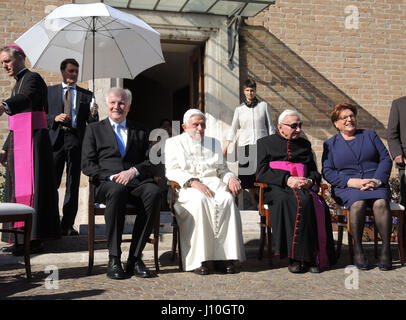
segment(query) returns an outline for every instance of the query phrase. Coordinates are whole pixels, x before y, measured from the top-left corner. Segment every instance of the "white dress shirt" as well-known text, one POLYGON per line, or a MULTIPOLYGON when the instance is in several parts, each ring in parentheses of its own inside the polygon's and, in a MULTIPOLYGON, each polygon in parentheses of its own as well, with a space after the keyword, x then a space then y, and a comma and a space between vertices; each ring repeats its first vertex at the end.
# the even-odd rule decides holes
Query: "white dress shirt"
MULTIPOLYGON (((118 123, 114 122, 111 118, 108 118, 112 127, 113 131, 115 131, 115 127, 116 125, 120 125, 122 126, 121 131, 121 136, 122 136, 125 149, 126 149, 128 137, 128 130, 126 126, 126 120, 122 121, 124 122, 118 123)), ((134 167, 133 167, 136 171, 136 177, 140 175, 139 174, 138 170, 134 167)), ((110 176, 110 180, 113 181, 113 178, 117 175, 115 174, 110 176)))

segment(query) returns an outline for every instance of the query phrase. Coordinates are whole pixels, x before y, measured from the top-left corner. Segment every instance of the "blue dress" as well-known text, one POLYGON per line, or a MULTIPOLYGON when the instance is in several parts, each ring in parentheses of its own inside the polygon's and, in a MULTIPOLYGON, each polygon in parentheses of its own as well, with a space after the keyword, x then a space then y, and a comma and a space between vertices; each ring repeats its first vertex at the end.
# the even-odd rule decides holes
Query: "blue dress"
POLYGON ((340 133, 325 141, 323 146, 322 169, 323 178, 332 185, 332 193, 336 200, 349 209, 355 201, 370 199, 383 199, 390 200, 389 186, 388 181, 391 173, 392 165, 392 161, 386 148, 379 137, 374 130, 357 130, 355 134, 355 139, 347 142, 340 133), (350 178, 373 179, 377 179, 382 181, 382 185, 375 190, 370 190, 362 191, 358 189, 348 187, 347 183, 350 178))

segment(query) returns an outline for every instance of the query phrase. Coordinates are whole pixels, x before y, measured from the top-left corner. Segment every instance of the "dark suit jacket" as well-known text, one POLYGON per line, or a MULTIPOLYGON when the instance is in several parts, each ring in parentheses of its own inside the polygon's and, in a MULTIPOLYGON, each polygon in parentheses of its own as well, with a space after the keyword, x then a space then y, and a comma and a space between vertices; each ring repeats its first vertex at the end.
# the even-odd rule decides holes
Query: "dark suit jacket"
POLYGON ((108 118, 99 122, 90 124, 86 129, 82 147, 82 160, 81 165, 83 173, 88 176, 93 177, 96 185, 103 181, 107 181, 110 176, 133 167, 137 169, 140 174, 133 182, 134 186, 147 181, 153 182, 150 163, 148 159, 149 143, 149 135, 146 129, 134 122, 127 120, 128 138, 124 157, 122 158, 120 153, 114 131, 108 118))
MULTIPOLYGON (((47 111, 47 87, 42 77, 37 73, 27 69, 17 75, 17 81, 10 98, 4 100, 7 104, 10 111, 9 115, 14 115, 20 113, 36 111, 47 111)), ((9 134, 4 144, 3 149, 7 151, 10 143, 10 134, 9 134)))
POLYGON ((393 158, 400 155, 406 156, 406 96, 400 98, 393 101, 389 116, 387 133, 388 145, 390 153, 393 158))
POLYGON ((19 113, 35 111, 46 111, 47 107, 47 102, 46 98, 47 94, 47 88, 45 83, 41 76, 37 73, 27 69, 21 73, 17 76, 18 80, 13 90, 12 96, 5 100, 10 110, 10 115, 13 115, 19 113))
MULTIPOLYGON (((52 146, 54 146, 60 134, 62 134, 61 123, 54 121, 56 116, 64 112, 64 106, 62 96, 62 84, 48 86, 48 103, 47 122, 52 146)), ((87 123, 98 121, 98 115, 93 117, 90 112, 90 105, 92 97, 92 93, 76 85, 76 106, 77 110, 76 125, 77 133, 81 142, 83 139, 87 123)))

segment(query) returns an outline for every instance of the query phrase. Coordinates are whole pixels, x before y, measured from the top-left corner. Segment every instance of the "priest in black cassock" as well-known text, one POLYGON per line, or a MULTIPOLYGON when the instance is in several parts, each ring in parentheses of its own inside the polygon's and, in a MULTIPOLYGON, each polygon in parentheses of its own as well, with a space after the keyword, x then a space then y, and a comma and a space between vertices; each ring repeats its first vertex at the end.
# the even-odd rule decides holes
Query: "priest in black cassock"
MULTIPOLYGON (((21 47, 11 45, 0 49, 0 63, 8 75, 15 78, 16 82, 9 99, 4 99, 0 105, 0 116, 4 113, 8 114, 10 132, 0 154, 0 161, 6 168, 5 202, 21 203, 33 207, 36 211, 33 217, 31 236, 31 252, 42 251, 42 240, 60 237, 60 229, 57 191, 55 179, 55 172, 45 113, 47 106, 47 86, 40 75, 27 69, 25 65, 25 55, 21 47)), ((23 255, 23 250, 22 246, 8 248, 16 255, 23 255)), ((14 223, 14 228, 21 227, 23 223, 14 223)), ((3 241, 11 242, 10 238, 4 235, 3 241)))
POLYGON ((301 273, 307 271, 315 273, 328 269, 335 261, 335 252, 329 211, 325 203, 317 194, 321 179, 314 160, 310 142, 300 136, 302 123, 300 116, 295 110, 286 110, 279 116, 277 133, 257 140, 257 181, 268 184, 269 188, 264 192, 264 201, 269 207, 272 229, 273 250, 276 256, 289 257, 290 261, 288 269, 293 273, 301 273))

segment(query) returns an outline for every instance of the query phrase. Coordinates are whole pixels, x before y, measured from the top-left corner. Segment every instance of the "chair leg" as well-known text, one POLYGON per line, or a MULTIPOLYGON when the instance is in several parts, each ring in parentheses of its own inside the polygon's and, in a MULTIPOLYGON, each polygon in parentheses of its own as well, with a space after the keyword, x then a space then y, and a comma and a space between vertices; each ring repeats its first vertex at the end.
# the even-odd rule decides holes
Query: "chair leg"
POLYGON ((33 217, 29 216, 25 219, 24 226, 24 257, 26 273, 27 278, 30 279, 32 278, 30 260, 30 245, 32 218, 33 217))
POLYGON ((398 215, 398 232, 397 236, 398 240, 398 247, 399 257, 401 265, 404 265, 405 263, 404 259, 403 236, 403 232, 404 214, 402 213, 398 215))
POLYGON ((94 263, 94 249, 95 229, 95 219, 94 212, 90 211, 89 210, 88 227, 88 249, 89 253, 88 270, 87 272, 89 276, 92 272, 93 267, 94 263))

